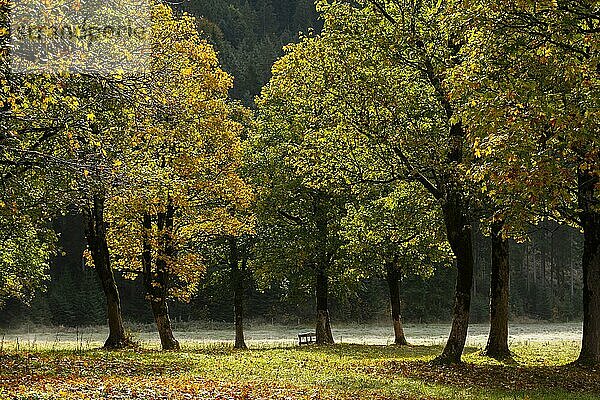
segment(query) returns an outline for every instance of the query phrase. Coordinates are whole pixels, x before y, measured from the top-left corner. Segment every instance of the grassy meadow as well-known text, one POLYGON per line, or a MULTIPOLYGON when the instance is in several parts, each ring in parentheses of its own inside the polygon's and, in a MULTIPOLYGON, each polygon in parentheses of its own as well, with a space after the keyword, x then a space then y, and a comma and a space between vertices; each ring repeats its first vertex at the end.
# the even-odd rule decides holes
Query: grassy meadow
POLYGON ((485 326, 473 326, 463 365, 448 367, 435 366, 429 363, 442 349, 441 344, 425 343, 425 335, 442 331, 445 326, 408 326, 406 331, 416 333, 408 347, 380 344, 378 334, 384 327, 358 327, 359 336, 352 338, 349 326, 337 331, 337 339, 346 331, 346 339, 334 346, 294 346, 292 337, 285 343, 280 336, 291 333, 282 328, 255 327, 248 332, 250 351, 232 350, 231 343, 218 340, 226 332, 215 328, 213 340, 190 340, 195 336, 208 336, 207 332, 181 332, 183 349, 179 352, 159 352, 150 338, 135 350, 112 352, 98 350, 93 338, 101 333, 91 329, 62 332, 62 341, 27 341, 27 334, 42 338, 42 332, 17 332, 5 334, 0 355, 0 398, 15 399, 109 398, 116 399, 449 399, 600 399, 600 372, 568 365, 578 356, 578 343, 569 335, 576 335, 576 324, 544 325, 525 324, 513 327, 512 346, 515 356, 513 362, 501 363, 479 355, 482 345, 478 332, 485 330, 485 326), (360 343, 347 343, 353 339, 360 343))

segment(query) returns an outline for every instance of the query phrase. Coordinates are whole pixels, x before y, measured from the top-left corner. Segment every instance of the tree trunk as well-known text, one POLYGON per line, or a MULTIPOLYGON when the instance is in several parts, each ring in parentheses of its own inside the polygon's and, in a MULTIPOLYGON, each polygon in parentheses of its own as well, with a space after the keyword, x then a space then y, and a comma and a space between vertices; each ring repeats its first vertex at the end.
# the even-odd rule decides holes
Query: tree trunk
POLYGON ((169 200, 166 212, 157 214, 156 218, 158 231, 161 232, 157 245, 158 255, 154 261, 152 259, 152 246, 151 241, 147 233, 151 231, 152 227, 152 217, 146 213, 143 218, 143 228, 144 226, 142 261, 143 269, 144 284, 147 296, 150 303, 161 342, 161 346, 163 350, 179 350, 180 346, 178 341, 174 337, 168 311, 167 299, 169 287, 170 274, 169 269, 168 260, 175 256, 175 251, 172 240, 172 234, 174 223, 174 208, 169 200), (155 270, 151 269, 154 263, 155 270))
POLYGON ((490 294, 490 331, 485 353, 488 356, 499 360, 512 358, 508 344, 508 331, 510 274, 509 263, 509 243, 507 239, 503 238, 502 232, 504 221, 497 221, 492 223, 491 230, 492 251, 491 264, 492 268, 490 294))
POLYGON ((244 289, 243 272, 240 268, 240 257, 236 238, 232 236, 228 238, 229 244, 230 256, 229 260, 231 277, 231 283, 233 291, 234 299, 235 336, 235 343, 234 347, 237 349, 247 349, 244 338, 243 317, 244 289))
POLYGON ((547 260, 547 248, 546 250, 547 242, 547 225, 545 219, 542 222, 542 240, 540 244, 540 265, 542 284, 542 290, 545 297, 547 286, 547 276, 546 278, 547 270, 546 262, 547 260))
POLYGON ((330 318, 328 310, 328 278, 327 273, 323 267, 324 266, 318 265, 316 273, 316 294, 317 310, 316 333, 316 344, 334 344, 334 341, 330 324, 330 318))
POLYGON ((455 291, 452 328, 446 345, 441 355, 434 362, 441 364, 460 363, 467 337, 469 320, 474 266, 472 235, 472 227, 468 211, 468 205, 459 189, 453 189, 446 194, 446 200, 443 206, 444 217, 448 240, 455 256, 458 273, 455 291))
POLYGON ((569 299, 571 304, 572 304, 574 296, 575 274, 575 269, 573 260, 575 256, 573 249, 573 234, 572 230, 569 230, 569 264, 570 286, 570 295, 569 299))
MULTIPOLYGON (((530 248, 529 244, 525 244, 525 258, 524 260, 525 264, 526 282, 527 296, 529 296, 530 290, 530 273, 529 252, 529 248, 530 248)), ((526 306, 527 308, 528 304, 526 301, 526 306)))
POLYGON ((394 330, 395 344, 400 345, 408 345, 404 332, 401 318, 400 305, 401 305, 400 298, 399 282, 401 277, 401 273, 397 262, 398 258, 396 256, 394 260, 386 262, 386 279, 388 283, 391 307, 391 311, 394 330))
POLYGON ((124 328, 119 294, 112 269, 110 263, 110 258, 106 235, 106 224, 104 218, 104 208, 105 200, 103 195, 98 194, 93 196, 93 205, 85 212, 86 224, 85 232, 89 249, 94 262, 95 270, 100 280, 103 291, 106 299, 108 324, 109 328, 109 336, 105 342, 104 348, 109 349, 119 349, 128 347, 133 344, 127 335, 124 328))
POLYGON ((584 247, 582 263, 583 271, 583 305, 584 313, 582 347, 577 363, 587 365, 598 365, 600 361, 600 213, 598 209, 599 203, 596 192, 599 181, 597 177, 580 170, 578 178, 578 198, 581 224, 584 232, 584 247))
POLYGON ((164 350, 179 350, 180 348, 179 342, 176 340, 173 334, 171 323, 168 313, 168 306, 163 296, 159 298, 153 298, 151 301, 151 306, 157 328, 161 342, 161 348, 164 350))
POLYGON ((313 198, 313 212, 317 230, 315 238, 317 251, 314 269, 316 276, 316 307, 317 311, 316 332, 316 344, 334 344, 330 323, 330 317, 328 309, 328 276, 329 268, 332 264, 333 256, 328 246, 329 240, 329 226, 327 202, 328 197, 321 193, 316 193, 313 198))

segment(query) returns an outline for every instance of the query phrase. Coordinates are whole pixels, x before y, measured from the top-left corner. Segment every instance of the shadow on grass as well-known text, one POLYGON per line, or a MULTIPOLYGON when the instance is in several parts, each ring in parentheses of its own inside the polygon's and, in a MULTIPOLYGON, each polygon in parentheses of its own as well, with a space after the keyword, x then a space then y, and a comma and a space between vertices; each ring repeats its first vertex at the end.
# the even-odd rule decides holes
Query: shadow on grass
POLYGON ((559 366, 534 366, 520 365, 516 363, 502 364, 483 364, 465 363, 457 365, 445 366, 433 365, 423 361, 388 360, 364 372, 389 378, 401 377, 423 381, 428 383, 456 387, 464 387, 510 391, 532 391, 543 389, 562 390, 566 392, 592 393, 600 394, 600 372, 596 370, 569 365, 559 366))
POLYGON ((473 347, 465 348, 464 354, 469 361, 461 364, 448 366, 432 365, 429 361, 441 353, 442 346, 373 346, 345 344, 330 346, 312 346, 296 348, 296 352, 312 353, 323 355, 327 358, 342 358, 354 360, 361 360, 362 370, 368 377, 389 379, 404 378, 422 382, 428 384, 441 385, 460 389, 468 387, 512 393, 522 391, 528 392, 539 390, 560 390, 567 392, 600 394, 600 370, 575 366, 571 364, 550 366, 534 366, 514 360, 500 362, 480 355, 481 350, 473 347))
MULTIPOLYGON (((589 393, 600 396, 600 370, 567 365, 559 366, 532 366, 525 363, 499 363, 478 355, 479 349, 471 347, 464 349, 469 362, 460 365, 444 366, 431 365, 429 361, 442 352, 442 346, 385 346, 342 344, 341 345, 270 348, 242 351, 223 346, 191 349, 180 352, 162 352, 147 350, 112 352, 95 351, 79 352, 45 352, 8 354, 0 355, 0 380, 8 383, 20 381, 23 376, 36 377, 43 379, 54 377, 102 377, 106 376, 149 377, 171 377, 189 373, 193 375, 202 374, 201 366, 224 365, 241 375, 235 379, 250 379, 257 374, 248 373, 256 361, 262 361, 266 376, 283 369, 307 374, 306 381, 299 384, 310 384, 316 375, 323 376, 323 370, 330 370, 328 385, 343 387, 379 388, 381 383, 404 379, 427 385, 439 385, 459 390, 469 388, 507 392, 533 392, 541 390, 561 390, 567 393, 589 393)), ((234 375, 221 377, 234 380, 234 375)))

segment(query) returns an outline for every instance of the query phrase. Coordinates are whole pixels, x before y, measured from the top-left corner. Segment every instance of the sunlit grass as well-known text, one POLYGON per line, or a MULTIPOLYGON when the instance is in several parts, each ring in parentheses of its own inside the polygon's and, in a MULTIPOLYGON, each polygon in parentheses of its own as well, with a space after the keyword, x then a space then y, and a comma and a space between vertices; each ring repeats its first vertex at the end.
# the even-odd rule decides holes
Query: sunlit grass
POLYGON ((417 399, 424 398, 447 399, 598 399, 600 395, 600 373, 568 366, 578 355, 578 343, 570 341, 513 343, 515 363, 500 363, 480 355, 480 347, 466 348, 464 365, 455 367, 433 367, 427 363, 441 352, 441 346, 413 346, 407 347, 346 344, 323 347, 317 346, 295 347, 266 344, 247 351, 234 350, 229 343, 185 344, 182 352, 163 352, 147 349, 111 352, 73 347, 60 349, 39 345, 35 348, 5 349, 0 370, 0 396, 12 398, 77 398, 82 394, 87 398, 130 396, 135 392, 139 398, 219 398, 314 398, 372 398, 417 399))

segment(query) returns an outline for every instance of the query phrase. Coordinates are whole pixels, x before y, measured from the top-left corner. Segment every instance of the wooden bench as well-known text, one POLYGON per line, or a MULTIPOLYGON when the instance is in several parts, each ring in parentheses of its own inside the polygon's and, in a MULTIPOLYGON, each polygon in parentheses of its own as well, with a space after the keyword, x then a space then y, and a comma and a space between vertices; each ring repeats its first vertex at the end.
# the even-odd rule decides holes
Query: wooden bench
POLYGON ((298 334, 298 342, 299 346, 303 345, 307 345, 311 344, 316 343, 316 334, 314 333, 302 333, 298 334))

